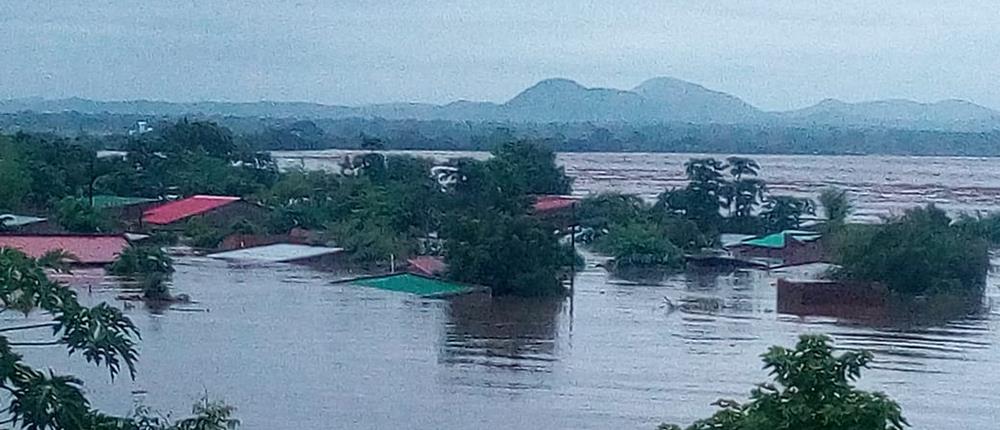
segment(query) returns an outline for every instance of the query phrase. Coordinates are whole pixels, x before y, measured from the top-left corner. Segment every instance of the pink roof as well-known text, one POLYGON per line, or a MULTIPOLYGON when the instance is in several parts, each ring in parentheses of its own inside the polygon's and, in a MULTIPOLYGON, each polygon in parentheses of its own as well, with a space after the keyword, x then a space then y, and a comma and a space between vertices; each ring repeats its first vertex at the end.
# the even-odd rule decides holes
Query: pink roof
POLYGON ((237 201, 242 200, 238 197, 221 196, 198 195, 164 204, 153 208, 143 213, 143 221, 147 223, 163 225, 168 224, 193 216, 202 214, 237 201))
POLYGON ((418 256, 407 260, 410 266, 410 271, 419 274, 430 276, 436 276, 444 272, 447 267, 442 258, 431 256, 418 256))
POLYGON ((572 207, 577 202, 577 198, 570 196, 548 195, 544 195, 536 197, 536 199, 533 208, 536 213, 542 213, 564 209, 572 207))
POLYGON ((107 264, 113 262, 116 258, 128 245, 127 239, 120 235, 0 235, 0 248, 10 248, 17 249, 31 257, 38 258, 51 251, 61 250, 69 253, 76 257, 76 262, 86 264, 107 264))

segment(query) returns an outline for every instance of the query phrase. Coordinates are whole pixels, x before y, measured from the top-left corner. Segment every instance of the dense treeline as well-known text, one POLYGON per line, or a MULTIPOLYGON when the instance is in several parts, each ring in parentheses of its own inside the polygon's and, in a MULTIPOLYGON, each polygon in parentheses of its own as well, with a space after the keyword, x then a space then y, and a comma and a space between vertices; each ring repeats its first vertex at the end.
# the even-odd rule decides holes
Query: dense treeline
POLYGON ((419 157, 382 155, 378 139, 366 139, 367 153, 344 159, 339 173, 296 171, 280 173, 267 153, 254 150, 227 129, 210 122, 182 120, 127 139, 124 153, 98 157, 95 151, 76 140, 20 133, 0 138, 0 177, 9 184, 0 195, 0 210, 49 216, 68 232, 122 231, 122 221, 89 204, 87 197, 92 193, 161 199, 200 194, 240 196, 265 208, 266 217, 256 219, 235 217, 220 227, 195 219, 187 223, 181 235, 193 246, 212 249, 228 234, 285 234, 296 228, 312 231, 323 241, 345 248, 352 262, 372 269, 415 255, 443 255, 451 267, 448 276, 459 281, 490 286, 496 294, 545 295, 561 293, 560 268, 574 260, 560 243, 551 225, 529 215, 534 194, 569 194, 572 182, 556 164, 553 150, 534 142, 519 140, 497 144, 489 160, 459 159, 437 166, 433 160, 419 157))
MULTIPOLYGON (((706 125, 675 123, 640 125, 620 123, 550 123, 544 124, 448 121, 390 120, 357 118, 301 120, 277 118, 201 116, 190 117, 220 123, 259 149, 283 150, 327 149, 331 148, 354 149, 361 147, 367 136, 383 140, 386 149, 467 150, 489 151, 495 144, 512 139, 544 140, 556 152, 643 152, 833 154, 1000 156, 1000 132, 956 132, 871 128, 801 127, 750 125, 706 125)), ((119 149, 128 140, 123 136, 139 121, 149 121, 155 130, 173 122, 176 118, 110 114, 50 113, 23 113, 0 114, 0 130, 9 134, 20 131, 71 136, 106 149, 119 149), (106 139, 103 135, 118 135, 106 139)))

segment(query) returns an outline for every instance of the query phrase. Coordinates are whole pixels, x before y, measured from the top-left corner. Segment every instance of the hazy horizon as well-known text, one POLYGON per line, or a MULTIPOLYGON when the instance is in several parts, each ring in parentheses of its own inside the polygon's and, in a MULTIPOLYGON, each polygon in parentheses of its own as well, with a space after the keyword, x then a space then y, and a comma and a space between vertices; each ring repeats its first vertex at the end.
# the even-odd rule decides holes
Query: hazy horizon
POLYGON ((885 1, 800 2, 785 0, 749 5, 742 2, 642 1, 626 5, 562 0, 539 4, 519 0, 503 4, 448 1, 287 1, 230 3, 215 0, 136 4, 117 0, 84 3, 45 0, 0 4, 0 36, 7 42, 0 49, 0 98, 44 97, 49 98, 81 97, 99 100, 228 101, 298 101, 351 106, 375 103, 412 102, 440 104, 460 100, 503 102, 542 79, 564 77, 586 86, 629 89, 652 77, 669 76, 735 95, 766 111, 802 108, 831 97, 849 102, 904 98, 920 102, 960 99, 1000 109, 1000 93, 989 71, 1000 70, 1000 14, 982 13, 996 8, 986 1, 945 4, 920 0, 901 6, 885 1))

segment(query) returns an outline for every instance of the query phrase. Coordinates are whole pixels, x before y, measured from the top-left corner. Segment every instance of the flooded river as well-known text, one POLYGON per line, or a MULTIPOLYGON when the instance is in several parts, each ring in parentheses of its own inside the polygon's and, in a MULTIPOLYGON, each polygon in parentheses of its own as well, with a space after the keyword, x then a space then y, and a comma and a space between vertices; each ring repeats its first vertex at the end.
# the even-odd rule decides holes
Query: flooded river
MULTIPOLYGON (((758 356, 773 344, 791 345, 800 333, 829 333, 841 348, 870 348, 876 355, 875 367, 862 378, 863 388, 884 391, 899 401, 914 428, 924 430, 994 428, 1000 397, 1000 347, 997 343, 999 316, 990 306, 1000 292, 1000 275, 991 273, 983 311, 946 321, 859 323, 818 317, 803 318, 775 313, 775 282, 778 277, 809 277, 808 269, 786 272, 688 273, 642 283, 611 278, 592 258, 577 278, 573 300, 426 300, 398 293, 331 283, 343 275, 294 266, 238 266, 198 257, 179 258, 173 284, 176 293, 188 293, 199 303, 159 313, 140 308, 126 310, 143 332, 137 380, 109 381, 107 374, 56 348, 27 349, 27 359, 83 376, 96 407, 114 413, 126 413, 137 396, 156 409, 182 414, 204 393, 237 406, 245 429, 471 429, 501 427, 525 429, 652 429, 662 421, 684 424, 711 414, 716 398, 745 398, 753 384, 767 380, 758 356), (673 310, 665 301, 699 304, 673 310)), ((987 167, 992 161, 950 159, 781 157, 759 157, 767 179, 776 187, 803 194, 830 182, 849 188, 868 217, 920 201, 936 201, 952 209, 989 208, 1000 188, 1000 174, 987 167)), ((658 189, 676 183, 684 156, 569 154, 559 158, 577 179, 578 193, 612 188, 652 196, 658 189)), ((77 287, 86 302, 114 301, 114 285, 94 281, 93 288, 77 287)), ((333 163, 311 158, 282 163, 333 163)))
MULTIPOLYGON (((950 211, 971 213, 982 210, 1000 210, 1000 158, 940 157, 757 155, 749 155, 761 164, 761 176, 773 193, 810 197, 815 195, 824 187, 833 185, 847 190, 857 209, 853 215, 859 221, 876 221, 880 217, 916 205, 934 203, 950 211)), ((581 195, 604 191, 616 191, 638 194, 652 200, 665 189, 685 186, 684 162, 694 157, 726 157, 718 154, 614 153, 559 153, 557 160, 575 180, 574 193, 581 195)), ((281 151, 273 153, 280 167, 337 170, 342 156, 359 151, 328 150, 324 151, 281 151)), ((401 153, 431 157, 443 160, 458 157, 489 157, 483 152, 395 151, 401 153)))

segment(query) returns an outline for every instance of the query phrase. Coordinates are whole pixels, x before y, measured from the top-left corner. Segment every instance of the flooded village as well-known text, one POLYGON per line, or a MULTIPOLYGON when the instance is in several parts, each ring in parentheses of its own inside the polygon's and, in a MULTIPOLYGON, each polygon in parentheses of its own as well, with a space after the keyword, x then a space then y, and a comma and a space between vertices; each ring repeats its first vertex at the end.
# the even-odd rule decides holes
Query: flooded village
MULTIPOLYGON (((376 149, 334 153, 255 153, 253 165, 239 160, 214 166, 246 182, 223 184, 187 156, 207 157, 197 140, 163 136, 177 152, 143 155, 140 139, 130 151, 61 162, 104 164, 102 176, 86 171, 74 194, 57 198, 50 213, 29 205, 3 216, 0 246, 15 263, 19 254, 38 260, 52 281, 68 287, 85 307, 108 302, 142 334, 138 357, 118 363, 118 377, 40 344, 45 332, 17 333, 25 358, 84 377, 86 393, 99 408, 128 415, 138 404, 159 411, 183 411, 192 403, 234 408, 243 425, 252 428, 314 428, 333 421, 355 428, 382 428, 415 422, 418 428, 459 428, 502 419, 522 427, 651 428, 663 422, 688 423, 711 415, 719 398, 745 399, 749 388, 767 378, 758 357, 772 345, 793 345, 799 335, 827 334, 839 350, 873 353, 861 385, 892 394, 918 429, 954 422, 953 404, 919 394, 961 381, 982 378, 975 369, 994 357, 992 299, 997 293, 986 250, 993 239, 993 216, 970 217, 961 198, 928 205, 901 206, 873 222, 865 218, 875 207, 864 200, 873 191, 844 170, 838 188, 782 182, 768 188, 768 158, 663 155, 661 181, 683 178, 654 198, 618 190, 641 190, 649 173, 607 170, 594 175, 587 155, 556 155, 544 147, 524 141, 500 145, 490 154, 401 153, 376 149), (919 281, 893 278, 896 263, 927 266, 919 281), (155 198, 137 181, 149 181, 169 192, 155 198), (905 255, 885 255, 868 265, 886 242, 905 255), (135 371, 134 378, 121 378, 122 362, 135 371), (456 403, 464 407, 444 415, 437 409, 456 403), (943 248, 932 253, 921 245, 929 239, 943 248), (148 175, 169 162, 165 178, 148 175), (205 194, 239 188, 243 193, 205 194)), ((5 315, 10 326, 44 324, 50 312, 5 315)), ((986 417, 968 413, 961 422, 986 426, 986 417)), ((24 164, 43 163, 22 146, 24 164)), ((217 126, 181 121, 176 129, 217 126)), ((52 189, 27 187, 21 199, 52 189)), ((71 169, 63 169, 57 182, 68 183, 71 169)), ((13 149, 26 140, 21 136, 7 140, 13 149)), ((55 148, 72 143, 55 140, 45 143, 55 148)))
POLYGON ((1000 209, 1000 92, 993 71, 1000 69, 1000 19, 995 2, 607 1, 148 1, 0 0, 0 430, 476 430, 956 430, 997 428, 1000 407, 1000 209))

